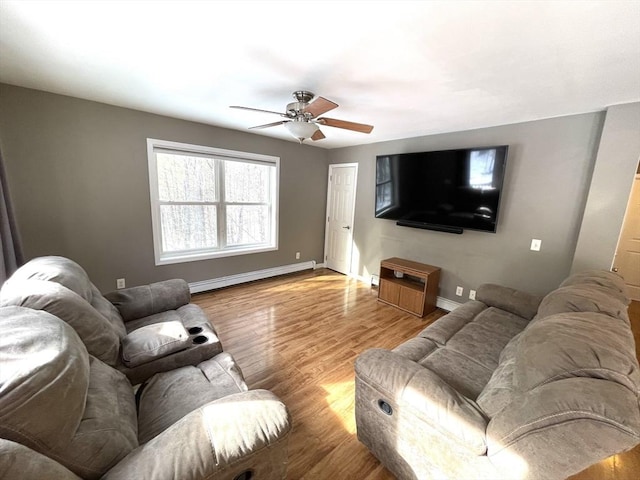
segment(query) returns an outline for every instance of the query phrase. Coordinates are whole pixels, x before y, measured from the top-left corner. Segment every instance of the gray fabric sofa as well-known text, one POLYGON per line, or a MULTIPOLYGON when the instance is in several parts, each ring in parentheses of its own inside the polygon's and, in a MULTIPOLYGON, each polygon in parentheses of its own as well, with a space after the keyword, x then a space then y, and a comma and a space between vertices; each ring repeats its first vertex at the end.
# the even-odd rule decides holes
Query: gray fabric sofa
POLYGON ((486 284, 478 287, 476 301, 469 301, 427 327, 418 335, 392 350, 372 349, 364 352, 356 359, 356 419, 358 439, 399 479, 562 479, 616 453, 628 450, 640 443, 640 373, 627 311, 628 301, 623 280, 609 271, 591 271, 570 276, 557 289, 542 298, 497 285, 486 284))
POLYGON ((107 364, 125 373, 133 384, 139 383, 159 372, 172 370, 187 365, 195 365, 222 352, 223 348, 214 329, 204 312, 196 305, 190 303, 190 292, 187 282, 178 278, 148 285, 118 290, 103 296, 91 281, 82 267, 72 260, 58 256, 46 256, 33 259, 18 269, 4 284, 0 290, 0 306, 21 306, 49 312, 68 323, 79 335, 90 354, 107 364))
POLYGON ((239 368, 228 353, 221 353, 195 366, 187 366, 156 374, 140 385, 136 391, 124 373, 91 355, 80 337, 68 323, 45 311, 16 306, 0 307, 0 478, 14 480, 71 479, 138 480, 213 480, 284 479, 286 474, 287 447, 291 426, 288 410, 276 396, 265 390, 248 391, 239 368))

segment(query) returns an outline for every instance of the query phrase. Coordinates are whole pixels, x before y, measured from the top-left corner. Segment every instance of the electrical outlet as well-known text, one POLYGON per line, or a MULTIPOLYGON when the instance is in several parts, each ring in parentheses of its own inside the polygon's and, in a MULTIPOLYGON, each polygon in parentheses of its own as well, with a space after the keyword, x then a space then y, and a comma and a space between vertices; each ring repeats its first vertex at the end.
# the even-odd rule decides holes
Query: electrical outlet
POLYGON ((462 296, 463 294, 463 287, 459 286, 457 286, 456 291, 456 295, 458 296, 462 296))
POLYGON ((296 252, 295 257, 296 259, 300 259, 300 252, 296 252))
POLYGON ((476 298, 476 291, 474 290, 470 290, 469 295, 469 299, 471 300, 475 300, 476 298))
POLYGON ((530 249, 533 251, 539 251, 541 250, 541 246, 542 240, 538 239, 532 239, 530 249))
POLYGON ((118 278, 116 282, 116 288, 119 289, 125 288, 125 278, 118 278))

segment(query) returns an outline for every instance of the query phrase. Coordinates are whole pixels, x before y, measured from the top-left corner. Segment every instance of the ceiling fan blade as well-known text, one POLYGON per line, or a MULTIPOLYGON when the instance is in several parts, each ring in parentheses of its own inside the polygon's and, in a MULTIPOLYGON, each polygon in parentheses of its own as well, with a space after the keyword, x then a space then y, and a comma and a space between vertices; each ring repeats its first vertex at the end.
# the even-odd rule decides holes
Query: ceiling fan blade
POLYGON ((237 106, 230 106, 230 108, 246 110, 273 114, 279 115, 285 117, 287 117, 287 115, 283 113, 279 112, 272 111, 254 108, 249 107, 237 106))
POLYGON ((315 141, 324 139, 325 138, 326 138, 324 134, 319 129, 312 135, 311 140, 315 141))
POLYGON ((317 119, 317 123, 324 125, 350 130, 357 131, 363 133, 371 133, 374 127, 370 125, 329 118, 324 117, 317 119))
POLYGON ((286 121, 280 121, 267 124, 250 127, 248 128, 251 129, 260 129, 272 127, 287 123, 288 121, 284 120, 286 121))
POLYGON ((303 109, 303 113, 308 113, 315 117, 333 109, 338 107, 339 105, 323 97, 318 97, 307 106, 307 107, 303 109))

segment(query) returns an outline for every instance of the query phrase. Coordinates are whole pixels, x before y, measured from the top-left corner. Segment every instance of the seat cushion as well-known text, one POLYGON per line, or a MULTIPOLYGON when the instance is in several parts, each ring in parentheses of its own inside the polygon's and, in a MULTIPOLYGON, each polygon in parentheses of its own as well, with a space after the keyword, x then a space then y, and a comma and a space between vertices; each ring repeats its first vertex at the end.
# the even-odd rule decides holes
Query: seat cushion
POLYGON ((418 363, 437 374, 452 387, 470 399, 475 400, 483 389, 489 380, 493 371, 485 366, 480 364, 473 359, 452 349, 444 348, 439 348, 418 363))
POLYGON ((139 440, 141 444, 150 440, 189 413, 210 402, 231 394, 249 390, 243 378, 242 373, 231 355, 227 353, 221 353, 195 367, 189 366, 166 372, 156 374, 140 387, 138 423, 139 427, 139 440))
POLYGON ((469 357, 492 371, 498 366, 500 353, 513 337, 522 331, 528 322, 523 318, 503 310, 493 307, 484 310, 470 323, 464 327, 448 341, 447 348, 456 351, 469 357))
POLYGON ((466 325, 474 320, 477 315, 487 308, 487 305, 478 301, 470 301, 463 304, 448 314, 429 325, 418 335, 421 337, 426 338, 440 345, 444 345, 459 331, 466 325))

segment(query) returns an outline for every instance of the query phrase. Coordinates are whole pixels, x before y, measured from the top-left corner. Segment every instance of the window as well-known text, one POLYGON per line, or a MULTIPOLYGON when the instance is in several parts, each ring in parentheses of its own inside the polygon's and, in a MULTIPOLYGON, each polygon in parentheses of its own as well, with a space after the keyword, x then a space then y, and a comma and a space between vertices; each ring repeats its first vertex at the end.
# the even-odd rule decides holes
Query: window
POLYGON ((275 157, 151 139, 147 139, 154 247, 156 265, 267 251, 277 249, 278 180, 279 158, 275 157))

